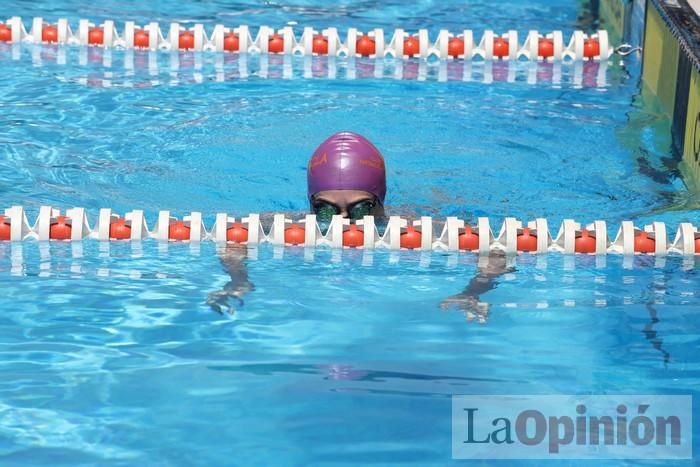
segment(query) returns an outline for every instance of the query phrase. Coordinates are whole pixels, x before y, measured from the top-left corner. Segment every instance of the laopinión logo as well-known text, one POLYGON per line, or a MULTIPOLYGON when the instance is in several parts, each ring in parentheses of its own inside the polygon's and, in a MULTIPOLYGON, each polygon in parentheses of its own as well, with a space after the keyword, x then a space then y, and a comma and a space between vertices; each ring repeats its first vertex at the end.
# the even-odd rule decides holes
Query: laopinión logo
POLYGON ((568 395, 546 396, 453 396, 452 413, 452 452, 455 459, 639 459, 692 459, 692 397, 655 395, 583 396, 568 395))

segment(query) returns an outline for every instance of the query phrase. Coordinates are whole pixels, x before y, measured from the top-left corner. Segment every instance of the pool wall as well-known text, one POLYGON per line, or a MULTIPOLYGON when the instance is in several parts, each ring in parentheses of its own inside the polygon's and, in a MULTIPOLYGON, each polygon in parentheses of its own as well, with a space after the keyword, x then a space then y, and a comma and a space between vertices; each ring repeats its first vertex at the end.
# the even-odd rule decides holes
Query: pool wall
POLYGON ((642 77, 644 92, 650 92, 658 98, 659 110, 670 117, 673 152, 682 160, 680 167, 689 189, 700 192, 700 19, 686 0, 679 0, 664 3, 658 0, 647 0, 645 8, 642 77))

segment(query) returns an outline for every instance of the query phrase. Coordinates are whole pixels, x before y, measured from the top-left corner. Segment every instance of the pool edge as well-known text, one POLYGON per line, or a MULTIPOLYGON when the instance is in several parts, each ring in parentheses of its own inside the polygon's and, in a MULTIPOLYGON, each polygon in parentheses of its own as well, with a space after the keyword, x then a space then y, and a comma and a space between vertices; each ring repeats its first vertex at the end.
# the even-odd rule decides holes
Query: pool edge
POLYGON ((658 99, 662 109, 670 117, 672 149, 677 158, 681 160, 680 169, 688 187, 693 191, 700 191, 700 19, 686 0, 675 0, 671 3, 666 3, 659 0, 646 0, 643 47, 642 85, 652 92, 658 99))

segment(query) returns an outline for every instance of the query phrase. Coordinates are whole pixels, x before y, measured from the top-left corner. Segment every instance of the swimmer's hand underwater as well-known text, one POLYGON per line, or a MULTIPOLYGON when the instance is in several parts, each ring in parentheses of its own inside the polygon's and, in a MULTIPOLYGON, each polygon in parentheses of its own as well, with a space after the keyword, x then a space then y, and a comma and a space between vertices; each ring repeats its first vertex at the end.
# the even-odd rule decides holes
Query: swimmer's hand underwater
POLYGON ((233 291, 226 287, 221 290, 209 293, 206 302, 213 310, 223 315, 225 313, 231 315, 235 313, 236 309, 242 307, 244 303, 242 296, 255 289, 251 284, 244 284, 233 291), (231 304, 232 298, 236 305, 231 304))
POLYGON ((489 303, 483 302, 480 301, 478 296, 471 295, 463 293, 459 293, 451 296, 441 301, 440 306, 441 309, 446 310, 452 306, 454 306, 464 312, 467 320, 472 321, 476 320, 478 323, 483 324, 487 321, 489 313, 490 307, 489 303))
POLYGON ((236 309, 243 306, 243 295, 255 289, 254 284, 249 280, 247 270, 244 262, 246 255, 246 248, 239 245, 228 245, 220 254, 220 260, 226 271, 230 275, 230 280, 222 289, 209 293, 206 302, 213 310, 221 314, 225 312, 230 315, 234 314, 236 309), (232 300, 235 304, 231 304, 232 300))
POLYGON ((488 319, 490 307, 488 303, 480 301, 480 296, 485 293, 493 289, 497 286, 496 280, 504 274, 514 272, 515 268, 507 266, 507 257, 503 253, 493 252, 486 258, 486 264, 482 264, 478 266, 477 273, 464 290, 443 300, 440 304, 441 309, 447 309, 451 306, 455 306, 464 312, 468 321, 475 320, 483 325, 488 319))

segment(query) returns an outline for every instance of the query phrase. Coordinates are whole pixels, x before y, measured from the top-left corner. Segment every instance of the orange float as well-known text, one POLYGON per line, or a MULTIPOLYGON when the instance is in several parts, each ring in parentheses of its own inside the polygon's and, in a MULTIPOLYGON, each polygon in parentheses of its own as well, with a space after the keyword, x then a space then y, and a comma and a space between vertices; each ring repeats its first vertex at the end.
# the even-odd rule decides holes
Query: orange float
POLYGON ((150 39, 149 35, 146 31, 142 30, 135 30, 134 32, 133 41, 134 47, 145 48, 150 48, 150 39))
POLYGON ((575 240, 574 251, 578 253, 596 253, 596 238, 589 234, 588 230, 582 229, 579 236, 577 235, 575 240))
POLYGON ((224 38, 224 50, 226 51, 233 52, 238 51, 240 46, 239 43, 239 37, 232 30, 224 38))
POLYGON ((71 238, 72 227, 70 223, 65 216, 57 216, 56 220, 51 223, 49 231, 49 238, 55 240, 70 240, 71 238))
POLYGON ((58 42, 58 31, 56 27, 52 25, 44 26, 42 30, 42 41, 48 43, 54 43, 58 42))
POLYGON ((542 58, 550 58, 554 56, 554 43, 547 38, 543 38, 539 40, 538 47, 538 56, 542 58))
POLYGON ((403 51, 405 55, 410 56, 414 56, 420 53, 420 43, 418 38, 414 36, 415 37, 410 37, 404 41, 403 47, 403 51))
POLYGON ((343 231, 343 246, 352 247, 362 247, 364 244, 364 231, 359 230, 356 224, 350 224, 347 230, 343 231))
POLYGON ((169 225, 168 238, 172 240, 185 241, 190 239, 190 229, 183 221, 179 220, 169 225))
POLYGON ((12 40, 12 32, 10 28, 5 24, 4 23, 0 23, 0 42, 11 42, 12 40))
POLYGON ((508 42, 504 39, 500 37, 494 40, 493 49, 493 54, 495 57, 502 58, 509 56, 509 46, 508 42))
POLYGON ((375 41, 367 35, 363 35, 357 40, 356 45, 356 52, 363 56, 370 56, 375 54, 376 48, 375 41))
POLYGON ((406 232, 402 233, 400 237, 400 248, 413 249, 420 248, 422 241, 422 236, 421 232, 417 230, 411 225, 409 225, 406 230, 406 232))
POLYGON ((463 40, 459 38, 455 37, 448 42, 448 55, 454 58, 457 58, 461 56, 465 53, 465 45, 463 40))
POLYGON ((131 226, 127 224, 125 218, 119 218, 110 224, 109 235, 109 239, 122 240, 126 240, 131 238, 131 226))
POLYGON ((649 237, 647 232, 642 231, 635 237, 634 242, 634 251, 641 253, 655 253, 655 239, 649 237))
POLYGON ((472 226, 465 226, 464 232, 459 235, 458 242, 458 246, 460 250, 469 250, 473 251, 479 249, 479 235, 473 232, 472 226))
POLYGON ((11 240, 11 230, 10 219, 4 216, 0 215, 0 240, 11 240))
POLYGON ((227 229, 226 237, 227 241, 230 241, 236 243, 244 243, 248 241, 248 231, 241 223, 237 222, 227 229))
POLYGON ((537 251, 537 236, 532 234, 529 228, 523 228, 522 233, 517 236, 517 251, 530 252, 537 251))
POLYGON ((589 39, 584 42, 583 53, 585 58, 594 58, 600 56, 600 45, 598 41, 594 39, 589 39))
POLYGON ((299 245, 305 243, 305 231, 302 227, 297 224, 292 224, 289 228, 285 229, 284 238, 285 243, 295 245, 299 245))
POLYGON ((104 33, 103 29, 98 27, 94 27, 89 30, 88 35, 88 45, 102 45, 104 42, 104 33))
POLYGON ((324 36, 319 34, 313 38, 312 47, 312 52, 317 54, 324 55, 328 53, 328 40, 324 36))
POLYGON ((178 45, 181 50, 190 50, 194 49, 195 40, 194 35, 191 31, 185 31, 180 34, 179 39, 178 45))
POLYGON ((284 50, 284 41, 283 37, 278 34, 274 34, 269 38, 268 45, 268 52, 273 53, 282 53, 284 50))

